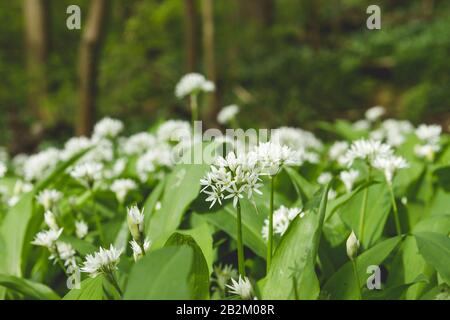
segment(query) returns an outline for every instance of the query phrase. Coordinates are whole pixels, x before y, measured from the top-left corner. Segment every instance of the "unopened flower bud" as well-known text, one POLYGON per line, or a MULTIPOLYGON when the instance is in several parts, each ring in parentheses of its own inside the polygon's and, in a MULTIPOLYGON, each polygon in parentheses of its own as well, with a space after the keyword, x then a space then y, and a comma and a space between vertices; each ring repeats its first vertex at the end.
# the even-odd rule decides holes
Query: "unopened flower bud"
POLYGON ((138 240, 140 239, 142 234, 143 234, 144 228, 144 216, 143 211, 144 210, 140 211, 137 206, 132 206, 132 207, 128 209, 127 220, 129 229, 133 239, 138 240))
POLYGON ((347 254, 350 260, 352 260, 355 258, 356 258, 359 247, 360 246, 359 241, 356 236, 354 232, 352 231, 346 242, 346 246, 347 254))

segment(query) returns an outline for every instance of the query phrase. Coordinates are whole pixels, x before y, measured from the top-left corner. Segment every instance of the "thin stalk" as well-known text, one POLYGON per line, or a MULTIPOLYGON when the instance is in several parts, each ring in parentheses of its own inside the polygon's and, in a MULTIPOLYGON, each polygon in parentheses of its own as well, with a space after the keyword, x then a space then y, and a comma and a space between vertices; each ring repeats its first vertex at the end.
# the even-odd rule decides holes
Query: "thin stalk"
POLYGON ((123 294, 121 289, 115 276, 113 275, 115 274, 111 271, 112 272, 107 272, 106 274, 109 281, 119 294, 121 298, 123 298, 123 294))
POLYGON ((356 259, 351 259, 352 263, 353 270, 355 279, 358 289, 359 300, 362 300, 362 291, 361 286, 357 269, 357 264, 356 259))
POLYGON ((239 274, 243 277, 245 277, 245 267, 244 262, 245 264, 244 255, 244 251, 242 237, 242 228, 241 213, 241 209, 240 202, 238 201, 236 209, 237 209, 237 242, 238 264, 238 268, 239 274))
POLYGON ((397 235, 401 235, 402 234, 400 221, 399 219, 398 208, 395 199, 395 197, 392 185, 391 183, 387 182, 388 187, 390 195, 393 208, 395 224, 396 226, 397 235))
POLYGON ((269 224, 268 237, 267 254, 267 258, 266 273, 268 273, 271 264, 273 248, 273 222, 274 200, 274 184, 275 176, 270 176, 271 191, 270 194, 269 216, 269 224))
POLYGON ((293 281, 294 297, 295 300, 299 300, 299 296, 297 286, 297 278, 294 276, 292 277, 293 281))
MULTIPOLYGON (((359 228, 358 236, 361 242, 362 240, 363 242, 364 230, 365 216, 367 209, 367 201, 368 197, 369 185, 364 189, 364 191, 363 198, 360 215, 359 228)), ((367 182, 369 184, 371 179, 371 167, 369 163, 368 175, 367 182)))
POLYGON ((98 231, 101 244, 105 244, 105 240, 100 218, 96 209, 95 200, 95 194, 93 188, 91 188, 92 207, 92 209, 96 225, 98 231))
POLYGON ((198 94, 195 93, 190 95, 190 99, 191 115, 192 128, 194 128, 195 121, 199 120, 198 119, 198 94))

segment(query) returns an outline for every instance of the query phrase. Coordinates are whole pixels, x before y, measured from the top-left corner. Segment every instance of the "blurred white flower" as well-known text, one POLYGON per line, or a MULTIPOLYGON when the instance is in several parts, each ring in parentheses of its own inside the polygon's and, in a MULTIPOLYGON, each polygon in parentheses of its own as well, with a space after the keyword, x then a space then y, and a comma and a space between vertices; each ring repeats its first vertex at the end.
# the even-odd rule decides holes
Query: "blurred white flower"
POLYGON ((278 144, 280 143, 269 141, 271 142, 261 143, 253 150, 256 154, 258 163, 261 166, 262 174, 270 175, 272 176, 277 174, 280 170, 282 166, 301 165, 301 160, 299 152, 292 150, 289 146, 278 144))
POLYGON ((109 249, 105 249, 101 247, 99 251, 92 254, 87 255, 82 268, 80 269, 82 272, 89 273, 90 277, 95 277, 100 274, 106 274, 111 273, 116 270, 119 262, 122 251, 117 249, 111 244, 109 249))
POLYGON ((333 189, 330 188, 328 192, 327 198, 328 200, 332 200, 336 198, 337 196, 337 192, 333 189))
POLYGON ((82 239, 87 235, 88 231, 88 226, 86 222, 82 220, 75 222, 75 230, 76 236, 80 239, 82 239))
POLYGON ((121 203, 123 203, 128 193, 133 190, 137 188, 137 185, 133 180, 129 179, 118 179, 113 182, 111 186, 111 190, 116 194, 117 200, 121 203))
POLYGON ((365 115, 366 119, 370 121, 370 122, 374 122, 378 120, 380 117, 384 115, 386 111, 384 107, 380 106, 374 106, 366 111, 365 115))
POLYGON ((385 140, 387 144, 392 146, 397 147, 403 144, 406 138, 406 135, 413 132, 414 128, 409 121, 403 121, 392 119, 386 119, 382 124, 380 128, 370 133, 370 139, 382 141, 385 140))
POLYGON ((8 200, 8 205, 11 207, 15 205, 19 200, 21 195, 28 192, 32 191, 33 187, 33 185, 32 184, 19 179, 18 179, 15 184, 13 189, 13 193, 12 197, 8 200))
POLYGON ((165 144, 159 144, 138 158, 136 165, 136 170, 141 181, 146 182, 151 175, 165 168, 171 168, 174 164, 172 150, 169 145, 165 144))
POLYGON ((354 169, 349 169, 351 170, 340 172, 340 178, 344 184, 347 191, 347 192, 351 192, 353 188, 354 183, 355 183, 359 176, 359 171, 354 169))
POLYGON ((238 281, 231 279, 232 283, 231 285, 226 285, 229 289, 230 293, 240 296, 241 299, 246 300, 251 300, 252 298, 252 292, 253 292, 251 284, 248 278, 246 277, 242 278, 239 274, 239 278, 238 281))
POLYGON ((228 105, 230 106, 223 107, 217 116, 217 120, 219 124, 223 124, 223 125, 228 123, 233 119, 234 119, 236 115, 239 111, 239 106, 235 105, 228 105))
POLYGON ((287 146, 296 151, 309 152, 322 150, 323 146, 322 142, 311 132, 299 128, 287 127, 281 127, 276 129, 272 130, 271 135, 271 141, 279 144, 283 146, 287 146))
POLYGON ((151 134, 147 132, 143 132, 132 135, 128 138, 122 142, 122 149, 126 155, 137 155, 142 154, 151 149, 156 143, 156 137, 151 134))
POLYGON ((393 177, 395 172, 399 169, 407 168, 408 167, 408 163, 407 162, 404 158, 399 156, 390 155, 388 156, 380 156, 375 158, 373 162, 373 166, 378 169, 384 171, 384 173, 386 180, 388 184, 392 184, 393 177))
POLYGON ((431 125, 421 124, 415 131, 416 136, 423 142, 429 144, 438 144, 442 130, 442 127, 439 125, 431 125))
POLYGON ((247 154, 241 154, 237 158, 234 152, 230 152, 225 158, 218 157, 215 164, 211 166, 211 170, 207 173, 205 177, 200 180, 200 183, 203 187, 201 191, 209 196, 205 200, 210 203, 212 208, 217 201, 220 205, 224 199, 233 199, 233 205, 236 207, 238 200, 243 198, 246 194, 248 199, 251 199, 254 193, 262 194, 259 189, 262 185, 259 183, 260 179, 260 169, 257 163, 257 156, 255 152, 250 152, 247 154))
POLYGON ((331 173, 329 172, 322 172, 317 179, 317 182, 322 185, 326 185, 327 184, 331 181, 333 177, 331 173))
POLYGON ((91 187, 95 181, 101 180, 102 176, 103 164, 96 162, 85 162, 87 163, 82 163, 75 166, 70 173, 72 177, 87 185, 91 187))
POLYGON ((24 176, 27 181, 36 181, 41 179, 47 175, 55 168, 59 161, 60 153, 56 148, 50 148, 46 150, 31 156, 27 159, 24 165, 24 176))
POLYGON ((351 166, 355 159, 361 159, 366 161, 369 165, 373 165, 373 160, 377 157, 385 157, 390 155, 394 152, 390 146, 379 141, 360 139, 361 140, 354 141, 344 156, 346 165, 351 166))
MULTIPOLYGON (((133 239, 133 240, 130 241, 130 243, 133 253, 133 257, 136 263, 140 258, 144 257, 143 256, 142 248, 137 241, 133 239)), ((146 254, 147 250, 148 251, 151 245, 151 241, 147 238, 146 238, 143 243, 142 245, 146 254)))
POLYGON ((364 131, 369 129, 370 127, 370 122, 367 120, 361 119, 363 120, 359 120, 355 122, 354 122, 352 126, 353 128, 354 129, 358 131, 364 131))
POLYGON ((127 218, 128 224, 130 232, 131 233, 133 238, 139 240, 142 236, 142 234, 144 230, 144 220, 145 218, 144 213, 144 209, 140 210, 139 209, 136 205, 133 206, 129 208, 128 207, 127 218))
POLYGON ((63 230, 62 228, 58 230, 55 230, 51 229, 46 231, 42 231, 36 234, 35 238, 31 243, 38 246, 43 246, 48 248, 51 249, 54 247, 55 243, 58 240, 63 230))
MULTIPOLYGON (((273 226, 274 234, 277 234, 281 236, 285 233, 288 228, 291 221, 298 215, 302 218, 305 215, 301 208, 293 207, 295 208, 288 208, 282 205, 278 209, 274 211, 273 218, 273 226)), ((269 220, 267 217, 264 222, 264 225, 262 229, 262 236, 266 241, 268 240, 269 224, 269 220)))
POLYGON ((76 266, 75 257, 76 253, 71 244, 63 242, 58 241, 57 243, 56 241, 56 247, 55 252, 48 258, 51 260, 61 259, 66 267, 70 265, 72 266, 76 266))
POLYGON ((37 202, 43 206, 45 210, 51 210, 58 202, 62 197, 62 193, 54 189, 46 189, 42 191, 37 195, 37 202))
POLYGON ((7 171, 7 169, 6 165, 2 162, 0 160, 0 178, 3 178, 5 175, 7 171))
POLYGON ((331 146, 328 152, 329 158, 332 160, 340 162, 338 163, 342 162, 340 160, 344 155, 347 151, 349 147, 349 143, 345 141, 337 141, 331 146))
POLYGON ((46 224, 50 229, 55 230, 59 230, 59 227, 56 221, 56 219, 53 213, 49 210, 47 210, 44 214, 44 220, 46 224))
POLYGON ((93 139, 95 140, 99 140, 104 138, 109 139, 116 138, 123 129, 123 124, 120 120, 114 119, 107 117, 106 117, 101 120, 95 124, 93 134, 93 139))
POLYGON ((92 144, 91 140, 85 137, 73 137, 68 140, 65 144, 64 148, 61 152, 61 159, 64 160, 68 160, 75 155, 84 150, 92 146, 92 144))
POLYGON ((158 142, 169 143, 178 143, 178 142, 191 139, 191 135, 192 129, 190 123, 186 121, 178 120, 168 120, 159 126, 156 135, 158 142))
POLYGON ((211 92, 215 90, 215 87, 213 82, 207 80, 203 75, 196 73, 191 73, 184 75, 176 85, 175 94, 177 98, 183 98, 189 95, 196 94, 200 92, 211 92))
POLYGON ((236 269, 231 265, 226 265, 222 266, 222 264, 221 264, 214 266, 214 272, 215 276, 211 280, 216 283, 219 289, 223 292, 226 290, 226 286, 229 281, 234 278, 238 278, 238 273, 236 269))
POLYGON ((417 145, 414 147, 414 151, 416 155, 420 158, 425 158, 430 161, 433 161, 436 153, 440 151, 440 146, 435 144, 426 144, 424 145, 417 145))

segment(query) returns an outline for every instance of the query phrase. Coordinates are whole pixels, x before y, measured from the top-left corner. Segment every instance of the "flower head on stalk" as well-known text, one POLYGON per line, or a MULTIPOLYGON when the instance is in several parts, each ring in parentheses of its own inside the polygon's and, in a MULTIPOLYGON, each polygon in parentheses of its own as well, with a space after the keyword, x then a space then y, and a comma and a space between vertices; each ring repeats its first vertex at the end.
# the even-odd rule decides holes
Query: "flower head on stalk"
POLYGON ((112 244, 109 249, 105 249, 101 247, 99 251, 92 254, 87 255, 82 268, 81 267, 81 271, 87 273, 92 277, 102 274, 109 274, 116 270, 119 262, 122 250, 116 249, 112 244))
POLYGON ((137 188, 137 184, 132 180, 130 179, 117 179, 119 180, 115 180, 111 186, 111 190, 114 192, 119 203, 123 203, 124 202, 126 197, 129 192, 137 188))
POLYGON ((226 265, 222 266, 221 264, 214 266, 214 273, 215 275, 212 280, 213 281, 217 284, 218 288, 223 292, 226 290, 226 286, 229 281, 234 278, 238 278, 238 273, 236 269, 231 265, 226 265))
POLYGON ((254 151, 257 157, 257 159, 263 174, 272 176, 277 175, 283 165, 289 166, 296 165, 300 165, 302 161, 301 160, 300 153, 293 150, 289 146, 278 144, 280 143, 269 141, 271 142, 261 143, 256 147, 254 151))
POLYGON ((378 169, 383 171, 386 179, 387 183, 391 185, 395 172, 399 169, 407 168, 408 167, 408 163, 407 162, 404 158, 399 156, 389 155, 390 156, 382 157, 378 157, 374 159, 373 166, 378 169))
POLYGON ((55 248, 50 252, 52 253, 49 258, 49 260, 54 260, 55 262, 59 259, 62 261, 65 267, 69 267, 70 266, 75 267, 76 265, 75 257, 76 253, 72 246, 68 243, 67 243, 59 241, 56 244, 55 248))
POLYGON ((416 145, 414 150, 416 155, 421 158, 425 158, 429 161, 433 161, 437 152, 441 151, 440 140, 440 136, 442 129, 442 127, 438 125, 428 125, 422 124, 417 128, 415 132, 416 136, 420 139, 422 143, 416 145))
POLYGON ((37 202, 43 206, 45 210, 51 210, 56 203, 62 198, 62 193, 54 189, 46 189, 42 191, 37 195, 37 202))
POLYGON ((83 239, 87 234, 89 229, 87 224, 85 221, 81 220, 82 221, 76 221, 75 224, 75 231, 76 235, 79 239, 83 239))
POLYGON ((250 152, 246 154, 241 154, 237 157, 234 152, 230 152, 225 158, 219 157, 204 178, 199 181, 203 187, 201 191, 207 195, 206 201, 211 203, 212 208, 217 201, 220 205, 224 199, 232 199, 235 208, 239 199, 246 197, 251 200, 253 193, 262 194, 259 188, 261 187, 260 180, 260 169, 257 162, 257 156, 255 152, 250 152))
POLYGON ((340 178, 342 181, 347 191, 347 192, 351 192, 353 188, 354 183, 355 183, 359 176, 359 171, 354 169, 349 169, 351 170, 340 172, 340 178))
POLYGON ((240 274, 237 282, 235 279, 231 279, 232 283, 231 285, 227 285, 228 288, 230 293, 240 296, 241 299, 246 300, 251 300, 253 296, 253 291, 252 286, 248 278, 246 277, 241 277, 240 274))
MULTIPOLYGON (((301 218, 305 215, 301 208, 293 207, 295 208, 288 208, 282 205, 280 208, 274 211, 273 220, 273 224, 274 234, 277 234, 281 236, 285 233, 293 219, 299 215, 301 218)), ((262 229, 262 234, 263 238, 267 241, 269 237, 269 219, 265 218, 264 225, 262 229)))
POLYGON ((345 158, 345 162, 349 167, 353 164, 354 160, 359 159, 366 161, 370 166, 373 166, 373 162, 375 158, 380 157, 386 157, 392 155, 393 151, 390 146, 379 141, 371 140, 360 139, 353 142, 349 149, 344 156, 345 158))
POLYGON ((133 206, 129 208, 128 207, 127 218, 128 226, 131 234, 133 238, 137 240, 141 239, 144 231, 144 209, 140 210, 139 209, 136 205, 133 206))
POLYGON ((147 238, 146 237, 141 246, 135 239, 134 241, 134 239, 130 241, 131 248, 133 252, 133 256, 136 263, 140 258, 142 258, 143 257, 145 253, 149 250, 151 245, 151 241, 147 238), (143 251, 144 249, 144 253, 143 251))
POLYGON ((373 122, 377 121, 380 117, 384 115, 386 111, 384 107, 380 106, 375 106, 369 109, 365 112, 365 116, 368 121, 373 122))
POLYGON ((119 120, 106 117, 101 120, 95 124, 94 129, 93 135, 93 139, 97 141, 103 139, 111 139, 117 137, 119 134, 123 129, 123 123, 119 120))
POLYGON ((218 123, 223 125, 227 124, 234 119, 235 119, 235 117, 239 112, 239 106, 235 105, 230 105, 220 109, 222 110, 218 113, 217 118, 218 123))
POLYGON ((190 73, 185 75, 184 75, 176 85, 175 94, 177 98, 181 99, 185 97, 193 94, 197 94, 200 92, 211 92, 215 90, 215 86, 214 83, 206 79, 203 75, 196 73, 190 73))
POLYGON ((70 173, 72 177, 76 179, 90 188, 92 187, 94 183, 102 178, 102 174, 103 166, 100 162, 85 162, 75 166, 70 173))
POLYGON ((60 229, 56 221, 55 215, 49 210, 47 210, 44 214, 44 220, 47 226, 52 230, 58 231, 60 229))
POLYGON ((42 231, 36 234, 35 238, 32 242, 32 244, 39 246, 47 247, 49 249, 53 248, 56 242, 60 236, 63 230, 62 228, 58 230, 55 230, 51 229, 46 231, 42 231))
POLYGON ((360 246, 360 243, 355 234, 354 231, 352 231, 346 242, 346 246, 347 256, 348 256, 350 260, 354 260, 356 258, 358 250, 360 246))

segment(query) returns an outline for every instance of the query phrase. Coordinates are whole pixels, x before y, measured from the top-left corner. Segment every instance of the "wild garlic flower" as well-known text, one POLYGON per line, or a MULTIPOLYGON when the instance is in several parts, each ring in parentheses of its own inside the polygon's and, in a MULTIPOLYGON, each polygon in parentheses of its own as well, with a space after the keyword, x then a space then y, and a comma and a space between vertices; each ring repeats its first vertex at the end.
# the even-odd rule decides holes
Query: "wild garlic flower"
POLYGON ((203 75, 196 73, 190 73, 185 75, 184 75, 176 85, 175 94, 177 98, 181 99, 185 97, 193 94, 197 94, 201 92, 211 92, 215 90, 215 86, 213 82, 207 80, 203 75))
POLYGON ((349 148, 349 143, 345 141, 337 141, 330 147, 328 151, 328 155, 331 160, 336 161, 341 164, 342 164, 343 160, 342 159, 345 154, 349 148))
POLYGON ((415 131, 416 136, 423 142, 429 144, 438 144, 440 139, 440 136, 442 131, 442 127, 439 125, 431 125, 421 124, 415 131))
POLYGON ((35 238, 31 243, 35 245, 40 246, 47 247, 48 249, 52 249, 60 236, 63 230, 62 228, 58 230, 55 230, 51 229, 46 231, 42 231, 36 234, 35 238))
POLYGON ((281 127, 276 129, 272 130, 271 135, 271 141, 279 144, 283 146, 287 146, 296 151, 305 151, 309 152, 322 150, 323 144, 313 133, 299 128, 287 127, 281 127))
POLYGON ((257 155, 254 151, 247 154, 240 154, 237 158, 234 152, 230 152, 225 158, 221 157, 217 159, 215 164, 211 166, 211 170, 207 173, 205 177, 200 180, 200 183, 203 187, 201 191, 209 196, 205 200, 211 203, 210 209, 217 201, 220 205, 224 199, 233 199, 233 206, 236 207, 239 200, 246 195, 248 199, 252 199, 253 193, 262 194, 259 189, 262 185, 259 183, 260 179, 260 169, 257 162, 257 155))
POLYGON ((174 165, 172 150, 169 145, 165 144, 159 144, 152 149, 148 151, 144 154, 139 157, 136 164, 136 170, 138 175, 141 182, 145 182, 151 177, 158 178, 164 173, 164 169, 173 167, 174 165))
POLYGON ((0 178, 3 178, 5 175, 7 171, 7 169, 6 165, 2 162, 0 160, 0 178))
POLYGON ((156 143, 156 137, 148 132, 142 132, 131 136, 122 143, 122 149, 126 155, 139 155, 144 153, 152 148, 156 143))
POLYGON ((37 195, 37 202, 43 206, 45 210, 51 210, 59 201, 62 197, 62 193, 54 189, 46 189, 42 191, 37 195))
POLYGON ((84 262, 83 266, 80 270, 85 273, 89 273, 90 277, 95 277, 101 274, 110 274, 117 270, 117 266, 119 262, 122 251, 117 249, 111 244, 109 249, 105 249, 100 247, 99 251, 92 254, 87 255, 84 262))
POLYGON ((133 206, 129 208, 128 207, 127 219, 130 232, 131 233, 133 238, 137 240, 141 239, 143 235, 144 229, 144 220, 145 218, 144 213, 144 209, 140 210, 139 209, 136 205, 133 206))
POLYGON ((161 143, 177 143, 186 140, 190 140, 191 138, 192 129, 190 123, 186 121, 178 120, 168 120, 159 126, 156 133, 157 141, 161 143))
POLYGON ((143 257, 143 255, 142 248, 143 246, 144 252, 145 253, 149 250, 151 245, 151 241, 147 238, 145 238, 141 248, 141 245, 134 239, 130 241, 131 248, 133 252, 133 257, 135 261, 136 262, 143 257))
POLYGON ((352 126, 354 130, 361 131, 369 130, 371 125, 369 121, 364 119, 360 120, 359 120, 355 122, 354 122, 352 126))
POLYGON ((365 160, 369 165, 373 165, 374 159, 378 157, 386 157, 392 154, 394 152, 390 146, 379 141, 360 139, 361 140, 354 141, 344 156, 345 158, 345 162, 349 167, 353 164, 354 160, 359 159, 365 160))
POLYGON ((236 269, 231 265, 226 265, 222 266, 222 264, 219 264, 214 266, 214 275, 215 275, 212 279, 212 281, 216 283, 219 289, 223 292, 225 292, 227 283, 232 279, 238 277, 238 273, 236 269))
POLYGON ((92 146, 92 142, 89 138, 83 137, 74 137, 70 139, 65 143, 64 148, 61 152, 61 159, 64 160, 68 160, 75 155, 88 148, 92 146))
POLYGON ((321 185, 325 185, 329 183, 332 179, 333 177, 331 173, 329 172, 322 172, 317 179, 317 182, 321 185))
POLYGON ((420 158, 425 158, 430 161, 433 161, 436 153, 440 151, 440 146, 435 144, 427 144, 423 145, 416 145, 414 149, 415 154, 420 158))
MULTIPOLYGON (((292 220, 299 215, 301 219, 305 214, 301 208, 293 207, 295 208, 288 208, 282 205, 281 207, 274 211, 273 218, 273 230, 274 234, 277 234, 281 236, 285 233, 289 226, 292 220)), ((269 220, 267 217, 264 222, 264 225, 262 229, 262 235, 267 242, 269 233, 269 220)))
POLYGON ((58 163, 60 158, 60 151, 54 148, 50 148, 46 150, 34 155, 30 156, 26 161, 23 168, 24 172, 24 176, 27 181, 36 181, 41 179, 47 175, 55 168, 58 163))
POLYGON ((359 176, 359 171, 354 169, 349 169, 351 170, 340 172, 340 178, 344 185, 347 191, 347 192, 351 192, 353 188, 354 183, 355 183, 359 176))
POLYGON ((72 267, 76 266, 76 264, 75 257, 76 253, 71 244, 59 241, 58 241, 54 250, 49 258, 49 260, 53 260, 57 261, 59 259, 63 261, 65 267, 72 266, 72 267))
POLYGON ((252 286, 248 278, 246 277, 243 278, 239 275, 238 281, 231 279, 232 283, 231 285, 227 285, 228 288, 230 293, 240 296, 241 299, 246 300, 251 300, 253 296, 253 291, 252 286))
POLYGON ((300 165, 301 161, 299 153, 293 150, 289 147, 275 142, 268 142, 264 143, 260 143, 254 150, 256 154, 258 162, 262 170, 262 174, 274 176, 280 171, 283 165, 289 166, 296 165, 300 165))
POLYGON ((25 193, 27 193, 33 190, 33 186, 32 184, 19 179, 18 179, 15 184, 13 189, 13 193, 12 197, 8 200, 8 205, 11 207, 15 205, 19 200, 21 195, 25 193))
POLYGON ((93 134, 93 139, 99 141, 97 140, 106 139, 111 139, 117 137, 121 131, 122 131, 124 126, 121 120, 114 119, 107 117, 106 117, 101 120, 95 124, 93 134))
POLYGON ((47 210, 44 214, 44 219, 45 223, 50 229, 55 230, 59 230, 59 227, 56 221, 55 215, 49 210, 47 210))
POLYGON ((89 187, 92 187, 94 183, 102 178, 102 174, 103 166, 101 163, 95 162, 85 162, 87 163, 82 163, 75 166, 70 173, 72 177, 78 180, 89 187))
POLYGON ((389 145, 394 146, 392 147, 397 147, 401 145, 405 142, 407 134, 411 133, 414 129, 412 125, 409 121, 403 121, 391 119, 386 119, 382 124, 380 128, 370 133, 370 138, 374 140, 385 141, 389 145))
POLYGON ((380 117, 384 115, 386 111, 384 107, 380 106, 376 106, 371 108, 366 111, 365 116, 368 121, 373 122, 377 121, 380 117))
POLYGON ((234 119, 235 117, 239 112, 239 106, 233 104, 225 107, 221 109, 222 110, 218 113, 217 118, 218 123, 223 125, 228 123, 234 119))
POLYGON ((123 203, 128 193, 133 190, 137 188, 137 185, 133 180, 129 179, 118 179, 113 182, 111 186, 111 189, 115 194, 119 203, 123 203))
POLYGON ((82 220, 75 222, 75 231, 76 235, 79 239, 83 239, 88 233, 88 226, 86 222, 82 220))
POLYGON ((357 253, 360 246, 360 243, 355 234, 354 231, 352 231, 346 242, 346 246, 347 256, 348 256, 350 260, 354 260, 357 256, 357 253))
POLYGON ((404 158, 399 156, 390 155, 388 156, 382 156, 375 158, 373 162, 373 166, 378 169, 384 171, 384 173, 386 180, 388 184, 392 184, 392 182, 395 172, 399 169, 407 168, 408 167, 408 163, 407 162, 404 158))
POLYGON ((336 198, 337 197, 337 193, 334 189, 330 188, 328 192, 327 197, 328 200, 332 200, 336 198))

